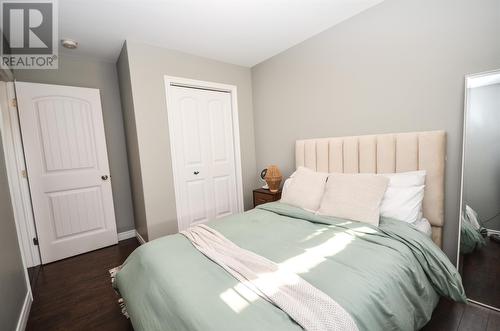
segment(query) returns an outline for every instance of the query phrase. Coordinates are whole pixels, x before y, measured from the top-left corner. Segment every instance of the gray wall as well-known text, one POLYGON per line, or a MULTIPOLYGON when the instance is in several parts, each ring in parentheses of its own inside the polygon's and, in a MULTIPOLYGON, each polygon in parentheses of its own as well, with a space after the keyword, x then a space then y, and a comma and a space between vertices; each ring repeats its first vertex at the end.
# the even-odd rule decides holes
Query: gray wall
POLYGON ((500 0, 387 0, 382 3, 252 68, 253 96, 257 168, 262 168, 268 164, 278 164, 288 176, 294 168, 294 141, 299 138, 323 137, 443 129, 448 133, 446 177, 446 221, 444 231, 444 251, 455 262, 457 245, 464 86, 464 74, 500 68, 500 0))
POLYGON ((471 88, 468 92, 469 106, 467 116, 466 144, 464 178, 464 199, 478 214, 481 221, 492 219, 487 223, 481 223, 484 227, 500 231, 500 217, 495 217, 500 211, 500 131, 499 127, 500 121, 500 84, 471 88))
POLYGON ((3 330, 15 330, 19 318, 21 313, 24 300, 27 294, 27 289, 19 244, 18 243, 8 183, 4 156, 3 145, 0 136, 0 236, 0 328, 3 330))
MULTIPOLYGON (((168 125, 165 94, 164 75, 168 75, 235 85, 238 89, 238 104, 245 208, 251 208, 252 190, 257 182, 255 162, 254 133, 253 125, 251 72, 249 68, 224 63, 196 56, 127 40, 126 47, 122 52, 118 66, 120 73, 120 82, 131 83, 131 96, 122 96, 126 113, 133 109, 134 117, 126 115, 125 120, 136 123, 126 123, 127 135, 136 135, 128 143, 130 162, 138 165, 140 172, 131 166, 133 181, 142 182, 142 191, 134 189, 134 199, 144 199, 145 209, 149 239, 176 232, 177 226, 168 125), (124 56, 128 56, 129 72, 122 73, 126 69, 124 56), (143 197, 138 197, 142 193, 143 197), (135 128, 131 129, 132 124, 135 128)), ((122 92, 128 89, 122 86, 122 92)))
POLYGON ((129 170, 130 168, 130 178, 131 182, 134 211, 135 227, 137 232, 146 240, 148 239, 145 204, 139 155, 139 150, 138 137, 136 127, 132 89, 127 48, 125 43, 117 62, 117 68, 120 91, 123 114, 126 136, 129 170))
POLYGON ((18 70, 14 71, 15 78, 19 81, 87 87, 100 89, 104 123, 110 169, 117 227, 118 232, 134 229, 134 225, 131 192, 122 114, 116 67, 114 63, 91 59, 65 55, 61 54, 59 60, 59 70, 18 70))

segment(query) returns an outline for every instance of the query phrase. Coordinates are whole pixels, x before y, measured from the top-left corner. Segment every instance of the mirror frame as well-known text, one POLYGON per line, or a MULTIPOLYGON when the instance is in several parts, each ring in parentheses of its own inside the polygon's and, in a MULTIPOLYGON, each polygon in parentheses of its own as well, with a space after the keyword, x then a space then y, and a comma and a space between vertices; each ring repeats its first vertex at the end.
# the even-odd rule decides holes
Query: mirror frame
MULTIPOLYGON (((462 153, 460 183, 460 195, 459 208, 458 231, 457 256, 456 267, 460 274, 460 253, 461 231, 461 227, 463 208, 464 171, 465 165, 465 159, 466 153, 465 148, 466 144, 467 116, 469 111, 468 102, 468 84, 471 79, 484 77, 489 75, 496 74, 500 75, 500 69, 495 69, 497 70, 492 70, 473 74, 469 74, 465 75, 464 80, 464 110, 463 114, 462 153)), ((500 307, 494 307, 477 301, 469 298, 466 298, 469 302, 500 312, 500 307)))

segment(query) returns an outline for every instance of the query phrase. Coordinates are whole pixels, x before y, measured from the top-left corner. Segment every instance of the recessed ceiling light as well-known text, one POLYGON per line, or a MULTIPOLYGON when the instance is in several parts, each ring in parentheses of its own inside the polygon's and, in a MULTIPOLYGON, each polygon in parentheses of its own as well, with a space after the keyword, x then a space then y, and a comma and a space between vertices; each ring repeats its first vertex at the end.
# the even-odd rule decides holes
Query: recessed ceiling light
POLYGON ((61 42, 62 46, 68 49, 76 49, 78 46, 78 42, 74 40, 70 39, 62 39, 61 42))

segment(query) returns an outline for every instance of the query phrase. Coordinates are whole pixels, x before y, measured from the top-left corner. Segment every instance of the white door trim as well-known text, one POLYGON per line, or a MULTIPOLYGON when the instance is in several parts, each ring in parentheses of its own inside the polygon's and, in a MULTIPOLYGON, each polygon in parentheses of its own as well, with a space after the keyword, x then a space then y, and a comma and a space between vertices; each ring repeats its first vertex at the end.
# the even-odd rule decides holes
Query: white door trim
MULTIPOLYGON (((0 123, 0 129, 4 147, 4 152, 11 202, 13 210, 17 236, 23 268, 26 287, 26 294, 22 309, 19 316, 16 331, 20 331, 24 330, 27 322, 33 298, 28 272, 29 263, 35 265, 40 265, 40 258, 38 252, 38 248, 32 245, 31 239, 26 239, 29 234, 27 228, 29 224, 23 212, 23 204, 24 200, 19 198, 19 193, 23 188, 23 181, 20 173, 16 170, 20 160, 24 160, 19 124, 17 116, 17 107, 8 100, 15 100, 14 86, 12 82, 0 82, 0 123), (36 249, 35 257, 39 260, 32 261, 31 248, 36 249), (14 134, 16 127, 18 135, 14 134)), ((28 207, 24 204, 24 208, 31 207, 31 202, 28 189, 28 207)), ((24 180, 24 184, 27 184, 27 180, 24 180)))
POLYGON ((140 233, 136 231, 136 237, 138 241, 140 244, 141 245, 145 244, 146 242, 143 237, 139 234, 140 233))
POLYGON ((233 130, 234 149, 236 177, 237 202, 238 212, 243 212, 244 208, 243 203, 243 192, 241 160, 240 141, 237 96, 237 87, 233 85, 224 84, 190 79, 165 75, 164 77, 165 85, 167 110, 169 131, 172 167, 174 183, 175 197, 178 229, 179 225, 181 202, 179 197, 180 187, 179 175, 177 169, 177 165, 174 144, 174 124, 172 120, 171 95, 171 86, 205 89, 230 93, 231 97, 232 122, 233 130))
POLYGON ((4 151, 9 185, 19 243, 24 259, 27 268, 39 265, 41 262, 38 247, 33 244, 33 238, 37 237, 32 209, 30 192, 26 174, 26 169, 19 122, 15 100, 15 92, 14 83, 9 82, 0 84, 0 100, 3 111, 1 116, 2 130, 2 135, 4 146, 4 151))

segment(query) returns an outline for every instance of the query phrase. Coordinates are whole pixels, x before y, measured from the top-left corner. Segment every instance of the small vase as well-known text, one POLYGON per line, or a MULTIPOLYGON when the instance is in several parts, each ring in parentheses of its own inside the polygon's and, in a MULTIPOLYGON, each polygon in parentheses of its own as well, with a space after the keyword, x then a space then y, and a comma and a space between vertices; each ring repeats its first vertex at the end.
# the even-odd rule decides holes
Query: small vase
POLYGON ((276 165, 271 165, 267 168, 267 172, 264 179, 268 185, 270 192, 276 193, 279 190, 282 179, 282 175, 279 169, 276 165))

